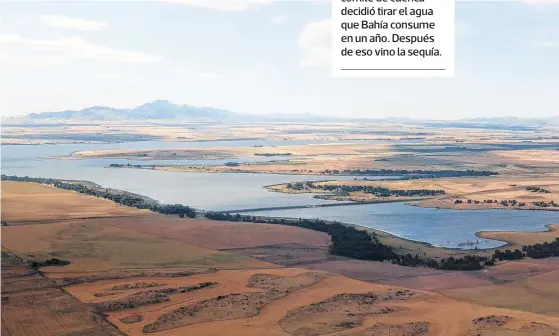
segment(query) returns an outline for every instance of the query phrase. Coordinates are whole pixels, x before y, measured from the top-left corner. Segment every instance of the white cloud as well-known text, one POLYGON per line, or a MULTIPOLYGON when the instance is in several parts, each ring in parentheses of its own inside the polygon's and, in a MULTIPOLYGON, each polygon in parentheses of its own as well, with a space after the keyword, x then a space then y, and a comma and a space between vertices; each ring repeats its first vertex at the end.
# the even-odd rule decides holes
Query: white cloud
POLYGON ((252 9, 264 5, 270 4, 278 0, 162 0, 168 2, 179 3, 197 7, 201 7, 214 9, 228 11, 242 11, 252 9))
POLYGON ((331 19, 321 21, 313 22, 306 25, 299 36, 298 45, 302 53, 302 57, 300 61, 300 66, 311 67, 325 66, 330 63, 331 41, 331 19))
POLYGON ((72 29, 80 30, 85 31, 93 31, 100 30, 107 27, 109 25, 104 22, 88 20, 78 18, 74 18, 62 15, 40 15, 39 20, 44 24, 54 27, 72 29))
POLYGON ((289 18, 285 15, 279 15, 273 18, 272 17, 272 22, 276 24, 281 24, 287 21, 288 19, 289 18))
POLYGON ((131 50, 118 49, 94 44, 87 41, 80 37, 69 37, 53 39, 30 39, 17 34, 0 34, 0 47, 3 51, 0 55, 0 61, 19 64, 40 65, 69 62, 79 60, 92 60, 110 62, 139 63, 147 63, 159 61, 159 57, 131 50))
POLYGON ((559 0, 520 0, 526 4, 539 5, 559 4, 559 0))
POLYGON ((545 41, 541 41, 537 43, 536 44, 537 47, 544 48, 553 48, 557 46, 559 44, 555 41, 549 40, 545 41))
POLYGON ((195 79, 215 79, 220 77, 217 73, 209 71, 197 71, 193 70, 183 67, 179 67, 174 69, 174 71, 186 78, 195 79))
POLYGON ((123 76, 119 74, 115 73, 99 73, 94 76, 98 79, 110 81, 119 80, 123 79, 123 76))

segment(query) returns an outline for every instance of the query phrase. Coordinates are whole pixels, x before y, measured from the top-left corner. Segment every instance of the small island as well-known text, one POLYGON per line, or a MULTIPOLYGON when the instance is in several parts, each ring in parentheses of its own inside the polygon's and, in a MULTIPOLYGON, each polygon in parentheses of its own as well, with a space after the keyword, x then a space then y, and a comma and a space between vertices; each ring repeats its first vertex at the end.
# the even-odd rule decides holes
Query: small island
POLYGON ((534 178, 517 176, 446 178, 428 178, 383 180, 363 179, 311 182, 297 182, 268 186, 267 190, 293 194, 306 193, 315 194, 314 198, 342 201, 350 201, 364 203, 372 203, 402 201, 415 201, 412 205, 431 208, 441 208, 465 210, 486 209, 546 210, 551 211, 559 211, 559 185, 550 179, 539 179, 540 185, 534 186, 534 178))

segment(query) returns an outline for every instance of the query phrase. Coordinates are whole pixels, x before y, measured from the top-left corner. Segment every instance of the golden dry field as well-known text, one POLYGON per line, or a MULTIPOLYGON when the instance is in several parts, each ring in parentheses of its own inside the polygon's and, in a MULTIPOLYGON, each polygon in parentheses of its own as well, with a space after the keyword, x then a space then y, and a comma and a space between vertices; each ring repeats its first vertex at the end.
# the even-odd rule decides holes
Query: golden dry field
POLYGON ((14 224, 30 222, 42 222, 66 220, 81 218, 102 217, 146 216, 148 213, 137 209, 118 205, 111 201, 99 198, 93 198, 80 194, 63 190, 53 187, 31 183, 19 183, 7 181, 1 183, 2 198, 1 196, 2 220, 10 224, 14 224))
MULTIPOLYGON (((553 335, 559 333, 559 300, 556 301, 559 265, 555 258, 536 261, 504 262, 486 271, 454 272, 409 267, 329 256, 327 252, 328 238, 325 234, 294 227, 265 224, 217 222, 197 219, 182 219, 148 213, 135 217, 126 216, 98 217, 104 204, 108 213, 119 207, 103 201, 96 210, 76 219, 49 214, 42 197, 24 198, 13 195, 52 193, 51 187, 26 183, 14 183, 11 187, 3 189, 3 198, 13 199, 9 207, 2 206, 2 218, 18 214, 21 225, 2 226, 2 334, 10 335, 221 335, 225 329, 229 335, 443 335, 553 335), (35 271, 24 262, 57 258, 71 262, 65 266, 44 266, 35 271), (32 212, 27 219, 19 209, 25 207, 43 207, 48 223, 32 212)), ((65 206, 102 200, 62 190, 56 190, 66 202, 55 209, 62 214, 65 206)), ((411 250, 422 248, 431 254, 442 253, 444 249, 430 249, 418 243, 406 246, 411 250)))

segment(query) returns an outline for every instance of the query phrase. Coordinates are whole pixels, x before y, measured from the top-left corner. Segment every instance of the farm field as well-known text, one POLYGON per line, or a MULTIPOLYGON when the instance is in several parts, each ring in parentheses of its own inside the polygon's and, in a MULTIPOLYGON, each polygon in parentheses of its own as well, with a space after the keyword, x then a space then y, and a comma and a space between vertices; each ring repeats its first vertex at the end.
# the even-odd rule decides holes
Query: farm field
POLYGON ((146 267, 182 267, 229 268, 241 265, 260 267, 266 267, 265 263, 225 252, 221 252, 180 242, 172 239, 160 237, 111 225, 112 222, 118 223, 118 219, 111 219, 101 220, 93 219, 43 225, 16 226, 3 228, 3 245, 25 260, 44 260, 55 257, 66 260, 73 260, 72 264, 64 266, 64 270, 99 270, 115 268, 146 267))
MULTIPOLYGON (((163 303, 150 302, 144 306, 130 309, 121 309, 113 305, 103 305, 102 302, 116 302, 127 298, 139 300, 138 289, 127 290, 123 293, 109 296, 95 297, 96 293, 111 290, 114 286, 125 282, 102 282, 72 286, 66 289, 82 301, 97 307, 112 307, 108 319, 128 335, 150 334, 171 335, 193 334, 200 335, 216 335, 216 330, 227 330, 230 335, 316 335, 337 332, 344 334, 370 333, 369 329, 406 328, 412 323, 424 324, 425 330, 424 335, 467 335, 471 329, 480 328, 489 335, 496 335, 495 331, 508 332, 514 336, 514 329, 531 330, 544 330, 550 334, 559 330, 559 320, 553 317, 516 311, 485 307, 462 302, 434 294, 363 282, 336 275, 293 268, 272 270, 222 271, 211 275, 203 274, 192 276, 171 284, 169 279, 157 278, 158 282, 167 283, 156 290, 196 285, 209 281, 217 282, 215 286, 171 296, 170 300, 163 303), (474 320, 491 316, 506 316, 508 324, 480 326, 474 320)), ((142 281, 146 284, 155 279, 135 279, 133 285, 142 281)))
POLYGON ((559 144, 553 129, 532 130, 519 133, 511 130, 436 127, 408 125, 364 123, 299 123, 295 124, 279 123, 213 125, 209 124, 159 125, 132 124, 128 125, 109 123, 103 126, 92 125, 34 128, 16 127, 8 129, 10 143, 37 141, 41 138, 47 138, 54 143, 87 139, 92 142, 108 142, 124 139, 128 141, 147 140, 172 143, 177 142, 176 146, 168 146, 139 149, 130 148, 83 150, 58 158, 67 159, 80 159, 103 158, 136 160, 138 164, 150 165, 150 160, 194 160, 227 159, 235 163, 236 159, 258 156, 269 156, 270 160, 266 162, 244 162, 237 165, 209 164, 182 165, 176 163, 167 165, 159 163, 150 169, 178 172, 238 172, 329 175, 325 170, 366 169, 472 169, 496 171, 504 174, 553 173, 558 167, 558 153, 556 149, 559 144), (227 141, 239 141, 248 140, 251 144, 227 146, 227 141), (208 141, 217 141, 209 148, 202 144, 208 141), (181 146, 183 141, 190 142, 187 148, 181 146), (63 139, 57 140, 57 134, 63 139))
POLYGON ((14 224, 32 222, 44 222, 96 217, 110 217, 143 216, 148 214, 146 212, 131 208, 118 205, 111 201, 99 198, 93 198, 53 187, 31 183, 18 183, 7 181, 2 182, 2 193, 1 206, 4 210, 2 214, 2 220, 10 224, 14 224))
POLYGON ((244 248, 284 244, 301 244, 311 247, 328 247, 329 239, 326 233, 287 226, 237 222, 214 222, 203 219, 182 219, 157 216, 158 217, 134 218, 123 219, 111 225, 171 238, 194 245, 217 250, 244 248))
MULTIPOLYGON (((21 224, 2 226, 2 332, 8 335, 184 335, 217 335, 222 329, 233 335, 317 335, 335 333, 341 335, 470 335, 552 335, 559 332, 559 307, 555 298, 559 264, 554 258, 538 261, 504 262, 486 271, 451 272, 330 256, 327 251, 328 238, 326 234, 299 228, 268 224, 217 222, 199 219, 185 219, 148 213, 135 217, 99 218, 95 212, 88 218, 33 222, 22 216, 21 224), (55 258, 71 261, 69 265, 31 268, 25 262, 55 258), (32 324, 26 323, 32 317, 39 322, 32 324)), ((18 187, 3 188, 3 197, 32 191, 37 194, 50 192, 51 187, 20 182, 18 187)), ((41 198, 20 198, 14 201, 15 207, 2 207, 2 217, 27 205, 33 207, 44 202, 41 198)), ((61 190, 62 198, 78 197, 95 204, 96 198, 61 190)), ((429 253, 456 253, 434 248, 429 253)), ((538 235, 530 240, 548 239, 538 235)))

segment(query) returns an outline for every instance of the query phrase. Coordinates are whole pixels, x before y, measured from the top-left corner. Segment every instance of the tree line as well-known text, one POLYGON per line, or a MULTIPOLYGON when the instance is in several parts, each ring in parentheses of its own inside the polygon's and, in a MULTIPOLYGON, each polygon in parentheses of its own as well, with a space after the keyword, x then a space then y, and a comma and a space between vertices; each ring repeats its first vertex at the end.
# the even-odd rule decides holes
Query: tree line
MULTIPOLYGON (((420 258, 417 254, 413 257, 411 254, 399 255, 394 252, 391 246, 383 244, 379 241, 376 235, 336 222, 329 222, 319 219, 302 219, 278 218, 214 212, 208 212, 203 215, 210 220, 241 222, 248 222, 294 226, 326 233, 331 237, 330 254, 363 260, 390 261, 395 264, 414 267, 421 266, 445 270, 478 270, 486 266, 493 266, 497 260, 517 260, 525 257, 538 258, 545 258, 559 255, 559 236, 553 242, 522 246, 522 251, 517 249, 513 251, 507 250, 503 252, 496 250, 490 259, 475 255, 466 255, 460 258, 450 257, 438 261, 431 258, 420 258)), ((164 214, 184 216, 192 218, 196 217, 195 209, 179 204, 162 204, 150 198, 124 191, 104 188, 94 185, 89 186, 81 182, 71 182, 48 178, 40 178, 9 176, 2 174, 0 180, 5 181, 30 182, 51 185, 55 187, 111 200, 119 204, 145 209, 164 214)), ((64 264, 66 261, 50 260, 47 264, 64 264)))
POLYGON ((522 246, 522 250, 516 249, 514 251, 508 250, 502 251, 496 249, 491 259, 493 262, 497 260, 501 261, 504 260, 519 260, 528 257, 536 259, 548 258, 549 257, 559 256, 559 237, 556 237, 554 241, 551 242, 537 243, 533 245, 526 245, 522 246))
POLYGON ((445 194, 444 190, 419 189, 401 190, 397 190, 389 189, 384 187, 376 186, 348 185, 337 185, 329 184, 325 185, 321 184, 316 184, 312 182, 298 182, 294 183, 289 183, 285 186, 289 189, 293 190, 316 189, 335 192, 342 195, 346 195, 352 192, 363 192, 368 194, 372 194, 378 197, 388 197, 393 196, 400 197, 429 196, 433 196, 445 194))
POLYGON ((480 263, 485 262, 487 258, 478 256, 468 255, 461 258, 450 257, 439 261, 429 258, 421 258, 417 255, 413 256, 409 254, 403 255, 399 255, 394 252, 391 246, 382 244, 374 233, 370 234, 366 231, 347 226, 337 222, 329 222, 319 219, 300 219, 277 218, 216 212, 207 212, 204 217, 214 220, 286 225, 299 227, 327 233, 331 239, 331 244, 329 248, 329 254, 362 260, 387 261, 404 266, 409 266, 413 267, 422 266, 438 269, 447 270, 478 270, 484 268, 480 263))
POLYGON ((539 187, 532 186, 529 186, 525 187, 525 190, 533 192, 548 193, 550 193, 550 191, 546 189, 539 187))
POLYGON ((110 200, 118 204, 133 207, 140 209, 147 209, 154 212, 170 215, 178 215, 181 217, 187 217, 194 218, 196 214, 195 210, 187 206, 179 204, 163 204, 147 197, 124 191, 104 188, 97 186, 87 186, 79 182, 70 182, 49 178, 41 178, 9 176, 1 174, 1 181, 30 182, 49 185, 62 189, 74 191, 79 193, 93 196, 110 200))
POLYGON ((499 172, 470 170, 424 170, 386 169, 347 169, 345 170, 325 170, 320 173, 331 175, 358 175, 381 176, 399 176, 415 178, 432 178, 455 177, 464 177, 487 176, 498 175, 499 172))

